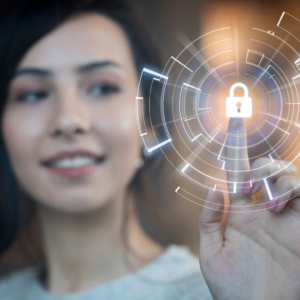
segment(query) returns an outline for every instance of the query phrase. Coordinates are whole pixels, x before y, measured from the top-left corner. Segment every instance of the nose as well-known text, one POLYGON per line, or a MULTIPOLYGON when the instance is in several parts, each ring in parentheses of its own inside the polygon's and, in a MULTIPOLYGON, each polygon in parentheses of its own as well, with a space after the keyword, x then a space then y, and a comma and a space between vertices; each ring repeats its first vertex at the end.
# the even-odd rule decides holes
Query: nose
POLYGON ((68 92, 62 95, 57 99, 56 104, 56 108, 54 111, 54 115, 50 133, 52 137, 62 136, 70 139, 78 135, 82 134, 86 134, 90 129, 90 123, 87 105, 82 98, 75 93, 68 92))

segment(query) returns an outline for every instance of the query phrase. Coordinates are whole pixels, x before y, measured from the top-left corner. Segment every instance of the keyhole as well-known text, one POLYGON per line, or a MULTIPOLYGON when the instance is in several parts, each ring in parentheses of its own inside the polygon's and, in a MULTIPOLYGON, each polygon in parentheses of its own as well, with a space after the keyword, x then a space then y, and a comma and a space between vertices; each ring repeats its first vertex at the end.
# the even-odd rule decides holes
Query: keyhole
POLYGON ((242 103, 241 102, 237 102, 236 104, 237 108, 237 112, 240 113, 241 111, 242 103))

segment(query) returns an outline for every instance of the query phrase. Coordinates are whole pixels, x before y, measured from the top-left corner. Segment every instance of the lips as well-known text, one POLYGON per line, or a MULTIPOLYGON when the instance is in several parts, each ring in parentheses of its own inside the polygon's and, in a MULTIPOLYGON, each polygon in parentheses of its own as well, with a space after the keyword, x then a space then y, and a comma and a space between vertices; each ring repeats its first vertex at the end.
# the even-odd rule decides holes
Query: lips
POLYGON ((103 161, 104 157, 105 156, 98 155, 89 151, 83 150, 76 150, 72 151, 63 151, 56 154, 42 161, 42 164, 48 167, 68 168, 75 167, 79 167, 83 165, 94 163, 97 163, 103 161))
POLYGON ((73 151, 63 151, 56 154, 52 156, 47 159, 42 161, 42 165, 48 169, 55 174, 67 178, 76 178, 86 176, 90 174, 100 164, 105 160, 105 156, 96 154, 89 151, 83 150, 75 150, 73 151))

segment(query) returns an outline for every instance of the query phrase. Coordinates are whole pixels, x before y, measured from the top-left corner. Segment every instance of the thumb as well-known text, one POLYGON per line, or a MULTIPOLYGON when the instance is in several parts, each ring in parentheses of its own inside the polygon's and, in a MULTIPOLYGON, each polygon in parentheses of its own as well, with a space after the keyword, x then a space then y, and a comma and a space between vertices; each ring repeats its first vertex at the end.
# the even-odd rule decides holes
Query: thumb
POLYGON ((207 192, 206 199, 202 209, 199 215, 200 246, 200 257, 207 254, 213 256, 220 250, 223 245, 223 242, 222 219, 225 210, 224 203, 224 197, 222 191, 213 191, 210 187, 207 192))

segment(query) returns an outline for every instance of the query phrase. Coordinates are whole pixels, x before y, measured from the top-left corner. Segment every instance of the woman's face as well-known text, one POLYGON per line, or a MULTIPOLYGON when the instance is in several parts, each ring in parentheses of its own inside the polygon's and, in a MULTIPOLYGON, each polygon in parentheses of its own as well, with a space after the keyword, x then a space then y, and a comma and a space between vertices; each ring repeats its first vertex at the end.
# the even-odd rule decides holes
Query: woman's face
POLYGON ((141 146, 135 116, 135 99, 137 88, 137 76, 128 41, 122 30, 115 22, 104 16, 95 14, 88 14, 72 18, 37 42, 26 54, 21 62, 11 83, 3 120, 2 128, 6 145, 14 171, 19 182, 28 194, 40 204, 62 212, 75 213, 83 212, 102 207, 111 200, 120 198, 124 193, 135 172, 135 160, 140 156, 141 146))

